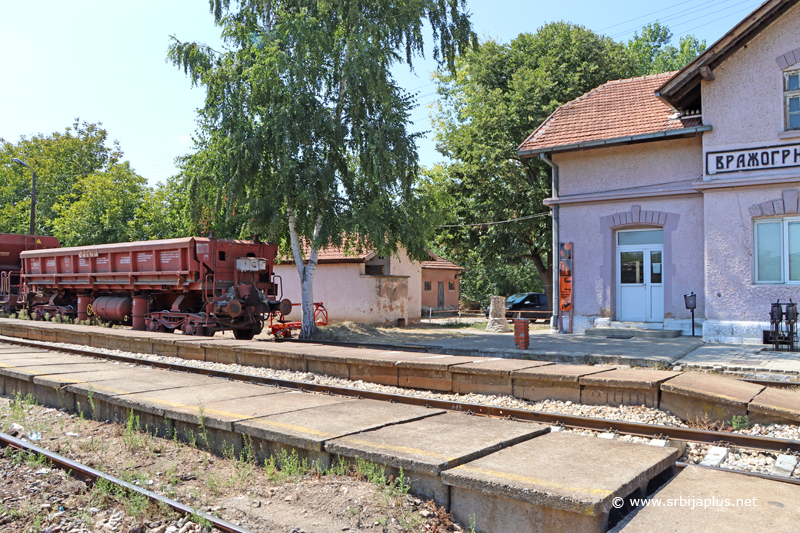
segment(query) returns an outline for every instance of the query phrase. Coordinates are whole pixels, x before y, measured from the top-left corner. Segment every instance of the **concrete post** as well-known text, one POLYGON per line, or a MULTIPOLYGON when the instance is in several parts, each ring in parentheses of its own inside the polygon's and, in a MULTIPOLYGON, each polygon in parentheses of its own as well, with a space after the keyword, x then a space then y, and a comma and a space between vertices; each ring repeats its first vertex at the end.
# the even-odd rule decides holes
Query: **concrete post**
POLYGON ((490 307, 489 317, 486 329, 487 332, 507 332, 510 330, 505 316, 505 298, 500 296, 492 296, 490 307))

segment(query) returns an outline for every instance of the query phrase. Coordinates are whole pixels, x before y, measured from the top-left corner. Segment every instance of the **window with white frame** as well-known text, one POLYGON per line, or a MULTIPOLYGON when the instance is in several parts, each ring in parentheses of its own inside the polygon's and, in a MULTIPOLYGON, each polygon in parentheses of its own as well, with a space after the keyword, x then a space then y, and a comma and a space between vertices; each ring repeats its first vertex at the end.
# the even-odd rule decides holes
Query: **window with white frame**
POLYGON ((800 129, 800 70, 798 71, 792 71, 784 73, 785 82, 784 87, 786 114, 786 130, 793 130, 800 129))
POLYGON ((789 217, 756 221, 754 225, 755 257, 755 283, 800 283, 800 217, 789 217))

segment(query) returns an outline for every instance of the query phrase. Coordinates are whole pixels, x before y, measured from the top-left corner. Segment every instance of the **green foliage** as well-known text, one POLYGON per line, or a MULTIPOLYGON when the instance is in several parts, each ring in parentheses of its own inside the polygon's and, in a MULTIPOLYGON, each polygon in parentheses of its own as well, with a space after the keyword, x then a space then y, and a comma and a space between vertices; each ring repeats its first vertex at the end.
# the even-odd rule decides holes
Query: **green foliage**
POLYGON ((747 415, 742 416, 736 415, 731 418, 731 425, 734 430, 741 430, 746 429, 750 427, 750 421, 747 415))
POLYGON ((52 222, 58 215, 53 209, 63 198, 71 194, 76 180, 97 172, 102 172, 117 164, 122 155, 119 145, 115 142, 110 149, 107 145, 108 135, 101 125, 76 121, 63 132, 55 132, 49 135, 39 134, 29 137, 22 136, 16 144, 0 138, 0 232, 27 233, 29 228, 30 199, 32 176, 30 169, 12 163, 12 158, 18 158, 30 165, 37 174, 37 234, 53 234, 52 222))
MULTIPOLYGON (((452 68, 457 52, 464 50, 474 38, 463 0, 427 0, 400 3, 382 0, 367 3, 252 0, 234 3, 227 0, 212 0, 212 11, 226 45, 222 53, 197 43, 173 41, 168 58, 190 75, 192 83, 206 88, 206 103, 200 112, 196 155, 185 159, 189 210, 194 222, 212 228, 220 224, 227 234, 260 233, 280 242, 290 234, 296 247, 302 240, 316 249, 326 245, 342 245, 345 239, 383 255, 395 253, 400 242, 414 258, 422 258, 430 228, 428 204, 415 187, 418 169, 415 135, 407 129, 408 116, 415 100, 397 85, 390 71, 396 63, 408 62, 423 52, 423 25, 431 28, 434 38, 433 57, 452 68)), ((303 337, 312 336, 315 328, 306 311, 311 309, 309 300, 304 307, 303 337)), ((300 268, 302 282, 310 287, 315 260, 312 252, 308 272, 300 268)))
POLYGON ((706 48, 706 43, 691 35, 685 36, 680 39, 678 47, 671 45, 672 34, 668 27, 662 25, 657 21, 643 27, 641 35, 636 32, 627 45, 628 50, 634 62, 634 75, 640 76, 678 70, 690 62, 706 48))
POLYGON ((660 68, 677 68, 694 57, 704 45, 690 36, 682 39, 679 49, 669 45, 671 34, 667 28, 658 24, 649 25, 627 45, 597 34, 581 26, 563 22, 554 22, 541 27, 534 34, 524 33, 506 44, 490 39, 471 49, 456 62, 456 72, 441 71, 435 74, 440 98, 434 119, 437 149, 453 161, 428 170, 421 188, 436 204, 435 220, 440 224, 459 226, 441 229, 433 247, 445 257, 467 267, 460 288, 468 305, 485 305, 490 295, 544 290, 552 303, 551 220, 543 200, 551 195, 550 168, 537 159, 521 160, 516 153, 516 147, 559 107, 609 80, 644 74, 660 68), (524 220, 498 224, 481 224, 485 222, 501 222, 519 218, 524 220))
POLYGON ((128 222, 133 221, 137 207, 144 201, 146 180, 134 173, 127 162, 112 167, 106 172, 89 174, 76 180, 71 193, 63 196, 54 206, 54 213, 58 216, 53 222, 53 232, 65 246, 76 246, 100 243, 127 242, 136 239, 128 222))
POLYGON ((19 138, 16 144, 0 139, 0 232, 27 233, 29 226, 32 171, 11 162, 14 157, 24 161, 37 173, 36 231, 40 234, 54 235, 66 246, 72 246, 179 236, 185 234, 183 190, 179 180, 174 178, 151 189, 144 178, 135 173, 128 162, 121 160, 123 155, 117 141, 108 146, 108 132, 100 125, 77 120, 64 131, 19 138))

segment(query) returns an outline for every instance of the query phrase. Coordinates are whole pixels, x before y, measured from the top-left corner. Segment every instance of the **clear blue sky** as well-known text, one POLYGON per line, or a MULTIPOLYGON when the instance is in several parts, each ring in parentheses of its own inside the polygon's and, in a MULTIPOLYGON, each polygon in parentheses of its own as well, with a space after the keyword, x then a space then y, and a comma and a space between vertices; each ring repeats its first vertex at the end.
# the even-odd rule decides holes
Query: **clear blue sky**
MULTIPOLYGON (((196 111, 203 104, 203 89, 192 89, 184 73, 165 61, 170 34, 186 41, 191 40, 219 46, 219 35, 205 0, 52 0, 24 1, 4 0, 2 10, 3 27, 0 38, 0 138, 16 143, 20 136, 62 131, 76 119, 103 123, 111 138, 118 140, 134 169, 154 184, 175 173, 174 158, 190 151, 196 111)), ((547 22, 562 20, 580 24, 618 40, 628 40, 642 25, 659 19, 673 30, 676 39, 689 32, 711 44, 762 2, 758 0, 666 0, 657 2, 636 0, 561 0, 557 1, 467 0, 475 30, 482 38, 491 37, 506 43, 522 32, 533 32, 547 22)), ((396 71, 402 86, 417 93, 420 106, 412 114, 415 132, 430 130, 428 105, 436 98, 429 74, 435 66, 427 49, 428 61, 418 61, 412 74, 405 66, 396 71)), ((422 165, 430 165, 441 160, 430 135, 418 142, 422 165)))

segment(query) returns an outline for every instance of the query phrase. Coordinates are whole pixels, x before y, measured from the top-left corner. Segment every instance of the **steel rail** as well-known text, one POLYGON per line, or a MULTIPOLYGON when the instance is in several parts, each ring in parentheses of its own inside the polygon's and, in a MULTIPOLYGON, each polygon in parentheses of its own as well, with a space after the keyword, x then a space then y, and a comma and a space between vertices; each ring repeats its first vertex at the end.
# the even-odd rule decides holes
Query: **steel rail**
POLYGON ((763 479, 796 485, 800 485, 800 479, 778 476, 756 472, 748 471, 736 470, 725 468, 694 464, 693 464, 680 461, 675 463, 676 473, 690 466, 700 468, 727 472, 749 476, 763 479))
POLYGON ((548 412, 492 406, 480 404, 435 399, 334 386, 308 382, 279 379, 156 361, 86 349, 52 346, 42 342, 19 339, 3 340, 1 342, 70 353, 165 369, 302 391, 361 398, 456 411, 471 414, 498 417, 523 421, 560 425, 570 428, 600 431, 613 431, 624 434, 649 438, 662 438, 708 444, 732 445, 745 448, 779 452, 787 451, 800 453, 800 441, 795 440, 686 428, 586 417, 548 412))
MULTIPOLYGON (((340 347, 363 348, 382 350, 401 351, 417 353, 434 353, 444 355, 453 355, 436 351, 429 351, 427 345, 415 345, 411 344, 401 345, 396 345, 364 342, 364 343, 345 341, 313 340, 306 340, 291 338, 275 339, 279 343, 316 344, 340 347)), ((787 381, 769 380, 750 378, 731 378, 737 380, 770 387, 781 388, 800 387, 800 381, 787 381)))
POLYGON ((5 433, 0 432, 0 444, 33 453, 45 457, 52 464, 76 477, 93 482, 102 479, 108 482, 144 496, 156 502, 165 504, 180 513, 186 515, 196 515, 208 521, 222 531, 230 533, 254 533, 253 531, 236 525, 176 501, 104 473, 23 440, 14 437, 5 433))

